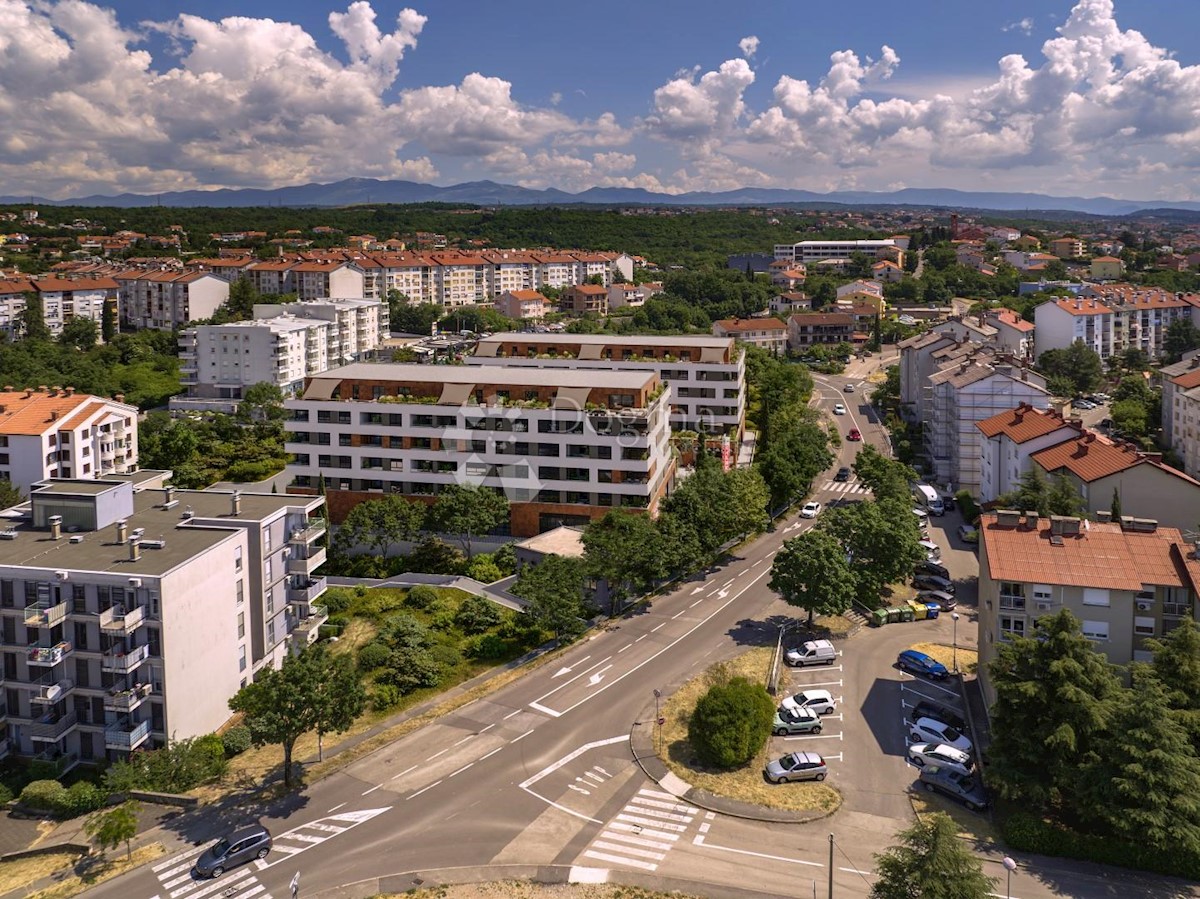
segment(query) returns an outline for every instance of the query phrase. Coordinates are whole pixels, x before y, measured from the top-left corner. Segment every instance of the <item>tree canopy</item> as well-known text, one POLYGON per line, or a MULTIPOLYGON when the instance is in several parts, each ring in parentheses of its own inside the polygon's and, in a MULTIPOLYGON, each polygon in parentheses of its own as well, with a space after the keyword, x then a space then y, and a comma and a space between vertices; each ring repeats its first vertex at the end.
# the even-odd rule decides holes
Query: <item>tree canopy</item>
POLYGON ((876 856, 877 877, 870 894, 871 899, 986 899, 994 894, 996 879, 984 875, 980 861, 958 837, 958 827, 952 818, 940 811, 921 817, 915 824, 897 834, 900 843, 876 856))
POLYGON ((810 627, 816 614, 837 615, 849 609, 855 596, 855 585, 845 551, 834 535, 815 527, 799 537, 786 541, 773 559, 769 588, 776 592, 790 605, 806 609, 810 627))
POLYGON ((589 613, 583 594, 585 575, 584 566, 580 560, 551 554, 539 563, 522 567, 519 577, 511 589, 514 594, 529 601, 525 614, 533 623, 552 634, 557 642, 573 638, 582 632, 589 613))

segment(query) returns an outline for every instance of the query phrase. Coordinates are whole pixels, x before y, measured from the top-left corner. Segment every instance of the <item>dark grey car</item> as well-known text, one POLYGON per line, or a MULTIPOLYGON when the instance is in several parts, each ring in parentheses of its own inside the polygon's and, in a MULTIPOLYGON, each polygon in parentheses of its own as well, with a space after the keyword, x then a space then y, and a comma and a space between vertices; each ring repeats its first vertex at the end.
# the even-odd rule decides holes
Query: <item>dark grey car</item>
POLYGON ((990 802, 986 791, 976 775, 959 773, 948 768, 928 764, 920 769, 919 779, 926 790, 940 792, 960 801, 970 810, 977 810, 986 808, 990 802))
POLYGON ((201 855, 195 865, 195 873, 201 877, 219 877, 230 868, 257 859, 262 859, 267 856, 272 846, 271 834, 262 826, 255 825, 239 829, 225 836, 201 855))

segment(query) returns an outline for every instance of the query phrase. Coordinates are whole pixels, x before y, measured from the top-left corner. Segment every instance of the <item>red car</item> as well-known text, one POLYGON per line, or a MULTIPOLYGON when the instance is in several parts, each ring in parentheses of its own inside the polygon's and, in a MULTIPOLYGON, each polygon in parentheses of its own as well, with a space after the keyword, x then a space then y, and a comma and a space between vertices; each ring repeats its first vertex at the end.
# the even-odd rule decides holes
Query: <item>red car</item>
POLYGON ((851 429, 848 435, 848 440, 853 441, 862 441, 862 436, 859 430, 855 428, 856 429, 851 429))

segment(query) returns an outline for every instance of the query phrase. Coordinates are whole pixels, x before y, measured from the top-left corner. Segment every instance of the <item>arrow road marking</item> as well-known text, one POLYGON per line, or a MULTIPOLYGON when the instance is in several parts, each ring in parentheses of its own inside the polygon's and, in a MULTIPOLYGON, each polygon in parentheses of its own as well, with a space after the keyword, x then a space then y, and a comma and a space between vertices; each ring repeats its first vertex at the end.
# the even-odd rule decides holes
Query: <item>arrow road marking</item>
POLYGON ((607 666, 592 674, 589 679, 589 686, 595 686, 599 684, 603 678, 604 673, 612 667, 612 664, 607 666))
POLYGON ((552 677, 556 678, 560 676, 571 672, 576 667, 577 667, 589 658, 590 658, 590 654, 580 659, 570 666, 565 666, 556 671, 552 677))
POLYGON ((530 787, 574 760, 583 754, 593 749, 628 741, 631 737, 625 735, 589 743, 580 747, 519 784, 519 788, 524 790, 531 795, 564 812, 578 818, 598 824, 603 824, 600 820, 583 814, 561 805, 533 791, 530 787))

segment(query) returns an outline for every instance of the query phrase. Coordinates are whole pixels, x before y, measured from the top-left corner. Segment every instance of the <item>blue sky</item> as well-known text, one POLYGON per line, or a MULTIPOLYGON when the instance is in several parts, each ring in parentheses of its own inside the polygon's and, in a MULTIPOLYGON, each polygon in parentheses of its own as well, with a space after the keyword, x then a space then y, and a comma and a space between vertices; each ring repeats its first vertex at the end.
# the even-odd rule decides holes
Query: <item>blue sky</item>
POLYGON ((735 5, 715 0, 579 3, 532 0, 410 3, 356 2, 121 2, 107 6, 78 0, 0 0, 0 118, 12 125, 0 133, 0 193, 62 197, 87 193, 281 185, 362 176, 444 183, 483 179, 576 191, 596 185, 637 186, 672 192, 756 185, 824 190, 941 187, 1170 199, 1200 199, 1200 68, 1192 36, 1200 32, 1200 4, 1095 0, 1018 0, 1009 7, 939 0, 859 0, 845 16, 846 5, 773 2, 735 5))

